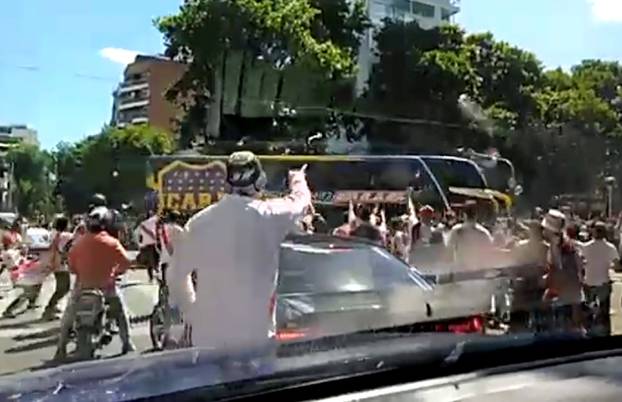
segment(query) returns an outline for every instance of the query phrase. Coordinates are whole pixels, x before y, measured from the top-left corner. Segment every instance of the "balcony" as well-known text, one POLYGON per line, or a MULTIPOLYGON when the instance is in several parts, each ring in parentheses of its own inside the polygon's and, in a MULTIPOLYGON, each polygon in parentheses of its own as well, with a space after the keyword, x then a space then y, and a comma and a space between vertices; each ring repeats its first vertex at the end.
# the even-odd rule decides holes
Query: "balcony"
POLYGON ((131 92, 136 91, 140 91, 149 88, 149 84, 146 82, 128 84, 130 83, 124 82, 119 88, 117 92, 118 94, 122 94, 131 92))
POLYGON ((120 111, 139 108, 145 107, 149 105, 149 100, 148 99, 146 100, 135 101, 133 102, 122 103, 118 105, 117 110, 120 111))
POLYGON ((149 121, 148 117, 136 117, 132 119, 131 120, 131 124, 139 124, 148 123, 149 121))

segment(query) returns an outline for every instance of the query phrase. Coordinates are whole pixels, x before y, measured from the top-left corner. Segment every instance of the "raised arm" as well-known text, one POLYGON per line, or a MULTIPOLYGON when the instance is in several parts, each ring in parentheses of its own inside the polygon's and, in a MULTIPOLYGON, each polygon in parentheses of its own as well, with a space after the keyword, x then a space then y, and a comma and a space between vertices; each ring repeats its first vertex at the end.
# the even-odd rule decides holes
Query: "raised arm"
POLYGON ((272 217, 279 227, 286 233, 303 214, 312 201, 305 174, 306 165, 300 170, 294 171, 290 171, 289 178, 290 193, 285 197, 266 200, 256 202, 262 205, 260 208, 264 214, 272 217))

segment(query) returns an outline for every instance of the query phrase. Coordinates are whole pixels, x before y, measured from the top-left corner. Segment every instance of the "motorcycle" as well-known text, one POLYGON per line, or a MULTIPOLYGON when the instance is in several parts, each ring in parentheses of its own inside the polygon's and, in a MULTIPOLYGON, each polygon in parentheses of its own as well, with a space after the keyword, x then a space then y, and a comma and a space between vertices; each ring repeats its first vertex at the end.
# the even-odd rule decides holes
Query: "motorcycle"
POLYGON ((81 291, 76 304, 76 316, 74 324, 74 334, 76 345, 76 354, 79 359, 93 359, 97 350, 102 348, 111 342, 116 332, 111 315, 109 306, 102 291, 98 289, 85 289, 81 291))

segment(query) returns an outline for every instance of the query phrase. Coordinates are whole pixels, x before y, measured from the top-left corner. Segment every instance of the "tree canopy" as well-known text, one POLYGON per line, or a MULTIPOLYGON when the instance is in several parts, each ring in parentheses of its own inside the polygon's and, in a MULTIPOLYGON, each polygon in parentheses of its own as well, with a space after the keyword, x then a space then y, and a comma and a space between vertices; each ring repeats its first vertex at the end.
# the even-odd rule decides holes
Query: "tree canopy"
POLYGON ((146 159, 150 155, 171 153, 174 149, 174 144, 169 134, 147 125, 132 125, 122 129, 116 128, 104 127, 100 133, 75 144, 60 143, 55 152, 58 172, 57 193, 63 197, 67 209, 72 212, 84 212, 91 194, 98 192, 108 195, 109 201, 118 207, 121 203, 138 202, 144 197, 146 166, 146 159))
POLYGON ((16 206, 19 213, 25 216, 34 216, 40 213, 48 214, 54 211, 55 204, 55 200, 52 194, 51 189, 55 180, 53 156, 45 151, 40 150, 37 146, 28 144, 22 144, 10 149, 7 155, 7 161, 13 165, 13 192, 12 196, 16 201, 16 206))

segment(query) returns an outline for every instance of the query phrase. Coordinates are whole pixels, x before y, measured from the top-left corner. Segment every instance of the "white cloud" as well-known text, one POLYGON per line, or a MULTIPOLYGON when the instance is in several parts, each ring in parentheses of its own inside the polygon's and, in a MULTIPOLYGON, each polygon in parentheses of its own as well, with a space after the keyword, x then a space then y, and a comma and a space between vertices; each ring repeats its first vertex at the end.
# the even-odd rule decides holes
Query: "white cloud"
POLYGON ((132 63, 139 52, 131 50, 119 48, 108 47, 100 50, 99 52, 100 56, 109 60, 116 63, 126 65, 132 63))
POLYGON ((587 0, 591 7, 593 17, 598 21, 603 22, 622 22, 622 0, 587 0))

